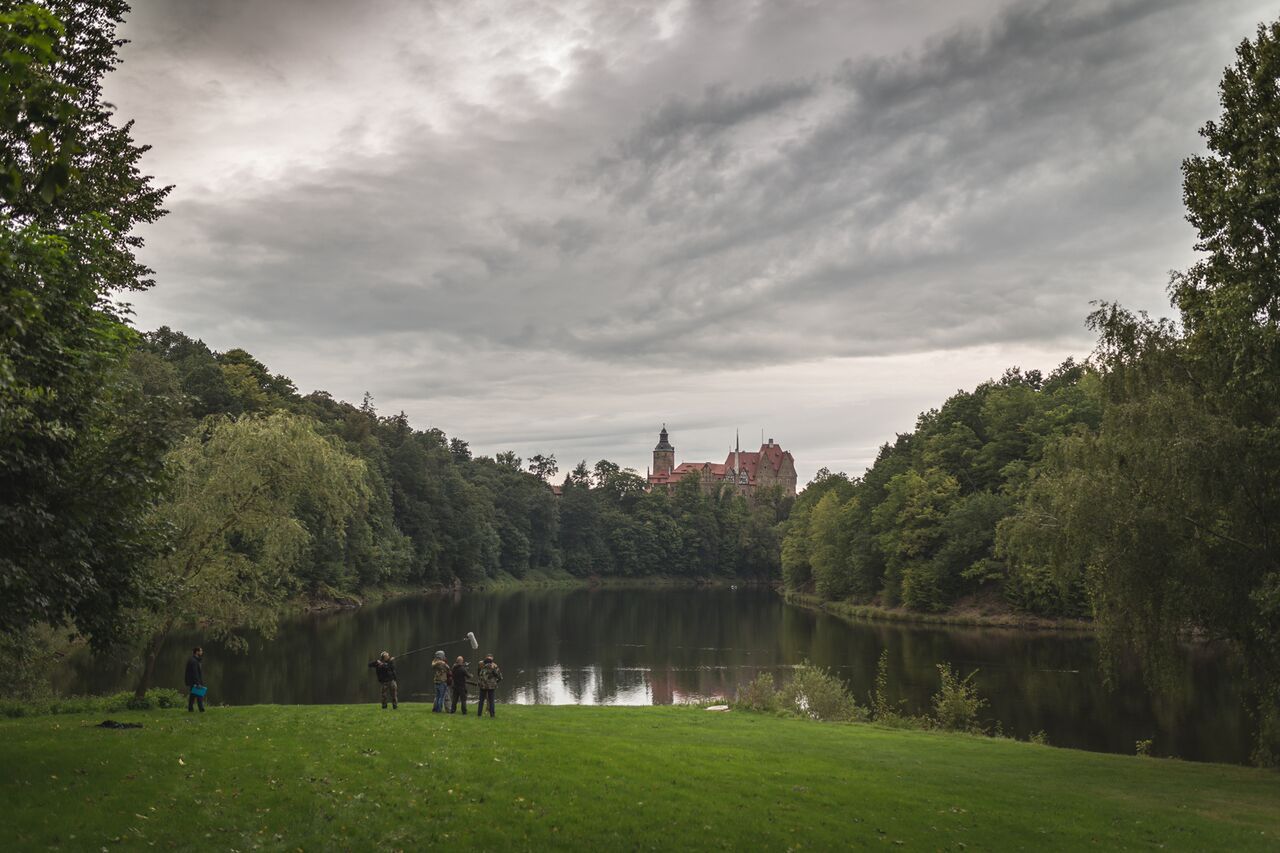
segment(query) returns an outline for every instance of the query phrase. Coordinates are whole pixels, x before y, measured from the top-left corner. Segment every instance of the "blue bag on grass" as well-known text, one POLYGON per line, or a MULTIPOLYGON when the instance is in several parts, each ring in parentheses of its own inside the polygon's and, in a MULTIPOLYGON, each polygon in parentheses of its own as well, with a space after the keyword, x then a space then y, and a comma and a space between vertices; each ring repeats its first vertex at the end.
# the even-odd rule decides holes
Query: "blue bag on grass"
POLYGON ((190 688, 190 694, 199 697, 204 697, 207 693, 207 687, 202 685, 195 685, 190 688))

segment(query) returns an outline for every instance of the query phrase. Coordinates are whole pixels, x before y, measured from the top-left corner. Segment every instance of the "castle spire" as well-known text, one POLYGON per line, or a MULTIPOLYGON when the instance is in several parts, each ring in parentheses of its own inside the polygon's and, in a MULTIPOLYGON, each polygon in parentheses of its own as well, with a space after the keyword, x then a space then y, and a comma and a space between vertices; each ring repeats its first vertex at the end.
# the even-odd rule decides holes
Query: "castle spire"
POLYGON ((671 445, 665 422, 659 435, 659 440, 653 451, 653 465, 652 476, 670 475, 675 466, 674 460, 675 448, 671 445))

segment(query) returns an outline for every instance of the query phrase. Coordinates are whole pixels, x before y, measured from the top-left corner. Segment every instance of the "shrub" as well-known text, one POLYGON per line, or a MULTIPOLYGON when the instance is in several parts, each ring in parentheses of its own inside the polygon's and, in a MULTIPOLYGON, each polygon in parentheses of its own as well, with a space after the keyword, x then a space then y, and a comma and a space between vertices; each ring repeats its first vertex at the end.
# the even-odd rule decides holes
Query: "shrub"
POLYGON ((118 694, 114 697, 117 703, 122 696, 128 696, 125 700, 125 708, 132 710, 166 709, 180 707, 185 702, 185 696, 177 690, 163 689, 153 689, 147 691, 144 697, 140 698, 136 697, 131 693, 127 694, 118 694))
POLYGON ((1142 739, 1135 742, 1135 755, 1142 757, 1150 757, 1153 744, 1153 739, 1142 739))
POLYGON ((65 697, 39 701, 0 700, 0 716, 12 718, 60 714, 91 714, 135 710, 167 709, 179 707, 185 703, 185 697, 181 692, 171 689, 152 689, 147 692, 144 698, 138 699, 129 691, 106 696, 65 697))
POLYGON ((1042 730, 1040 730, 1029 734, 1029 742, 1034 744, 1048 746, 1049 742, 1047 734, 1042 730))
POLYGON ((940 728, 954 731, 983 732, 978 720, 978 714, 987 704, 986 700, 979 698, 976 686, 972 682, 977 670, 961 679, 958 674, 949 664, 938 664, 937 668, 941 678, 941 688, 933 697, 934 720, 940 728))
POLYGON ((765 712, 774 712, 779 710, 780 702, 772 673, 761 673, 754 679, 744 686, 740 686, 735 697, 734 706, 745 710, 765 712))
POLYGON ((814 720, 847 722, 868 720, 869 716, 866 710, 858 706, 843 681, 822 668, 812 666, 806 663, 797 668, 794 678, 781 693, 783 702, 787 707, 803 716, 814 720))
POLYGON ((874 685, 874 691, 871 697, 871 717, 877 721, 886 721, 901 715, 901 710, 905 702, 901 700, 896 706, 890 703, 887 696, 888 686, 888 649, 883 649, 879 657, 874 685))
POLYGON ((894 728, 921 730, 933 728, 933 721, 927 716, 917 716, 908 714, 905 710, 906 700, 900 700, 895 704, 888 700, 888 651, 883 649, 878 660, 876 676, 871 701, 870 718, 879 724, 894 728))

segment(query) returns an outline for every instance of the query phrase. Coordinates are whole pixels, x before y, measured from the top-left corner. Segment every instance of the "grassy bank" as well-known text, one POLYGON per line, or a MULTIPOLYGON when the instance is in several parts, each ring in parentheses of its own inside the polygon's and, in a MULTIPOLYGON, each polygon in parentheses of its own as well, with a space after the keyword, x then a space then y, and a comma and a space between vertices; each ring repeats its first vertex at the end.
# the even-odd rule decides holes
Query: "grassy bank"
POLYGON ((1051 619, 1004 609, 963 605, 941 613, 925 613, 899 608, 891 608, 874 605, 863 605, 845 601, 826 601, 813 594, 786 591, 782 594, 788 603, 823 611, 851 621, 883 621, 965 627, 988 627, 1033 630, 1080 631, 1089 632, 1094 630, 1093 624, 1086 620, 1070 619, 1051 619))
POLYGON ((140 731, 92 728, 101 718, 48 717, 0 721, 0 849, 191 849, 416 849, 433 842, 471 849, 649 849, 829 849, 899 843, 910 849, 999 849, 1163 846, 1172 849, 1274 849, 1280 841, 1280 775, 1252 769, 1088 753, 985 738, 810 722, 735 712, 720 714, 689 708, 499 707, 497 719, 436 715, 416 703, 388 713, 371 706, 262 706, 214 709, 202 716, 179 711, 125 712, 114 719, 143 723, 140 731))

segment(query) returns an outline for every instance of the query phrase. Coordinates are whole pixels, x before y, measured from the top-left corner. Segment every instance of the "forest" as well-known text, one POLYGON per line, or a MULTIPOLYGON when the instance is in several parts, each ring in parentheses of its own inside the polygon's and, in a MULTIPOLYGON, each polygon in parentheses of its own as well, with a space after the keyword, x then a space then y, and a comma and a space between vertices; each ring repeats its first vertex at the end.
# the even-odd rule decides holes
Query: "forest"
POLYGON ((671 492, 647 491, 642 477, 607 460, 580 462, 561 479, 554 454, 535 456, 526 463, 511 452, 474 457, 466 441, 434 429, 413 429, 403 413, 381 417, 368 394, 358 408, 320 391, 302 396, 287 377, 275 375, 243 349, 218 353, 181 333, 164 328, 144 335, 127 360, 127 379, 174 423, 174 433, 183 437, 177 453, 201 453, 209 459, 190 492, 207 497, 207 483, 224 477, 243 482, 254 475, 235 466, 256 465, 254 443, 264 438, 240 433, 243 422, 254 422, 283 442, 290 429, 326 440, 342 473, 343 497, 319 493, 314 475, 301 482, 289 509, 307 535, 290 573, 306 592, 351 591, 379 584, 470 585, 503 575, 520 580, 531 572, 579 577, 770 578, 778 574, 775 526, 787 512, 789 502, 778 493, 750 503, 728 491, 705 494, 692 479, 671 492), (226 440, 216 454, 205 449, 215 437, 226 440), (335 517, 321 509, 332 504, 346 513, 335 517))

